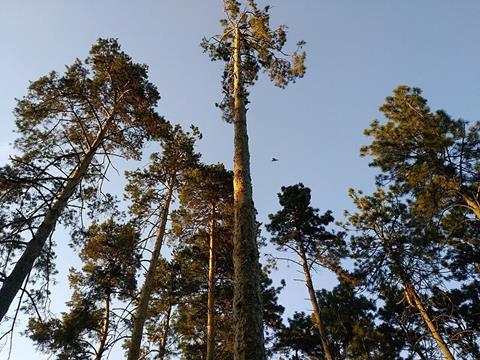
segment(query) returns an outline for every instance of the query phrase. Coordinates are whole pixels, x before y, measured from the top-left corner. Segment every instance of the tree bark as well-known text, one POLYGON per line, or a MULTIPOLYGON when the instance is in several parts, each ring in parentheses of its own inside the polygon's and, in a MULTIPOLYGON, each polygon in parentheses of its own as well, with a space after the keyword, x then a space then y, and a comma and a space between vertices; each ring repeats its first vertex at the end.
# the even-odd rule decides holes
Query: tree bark
POLYGON ((234 274, 234 308, 233 306, 235 330, 234 355, 235 360, 265 360, 262 299, 260 291, 259 256, 256 238, 255 219, 250 172, 250 157, 249 153, 244 92, 242 80, 241 47, 241 35, 238 25, 235 30, 234 49, 234 75, 233 79, 234 85, 234 200, 234 233, 233 242, 234 248, 233 252, 234 274))
POLYGON ((418 310, 423 320, 430 332, 433 337, 436 341, 445 359, 450 360, 456 360, 453 356, 443 338, 427 312, 420 298, 416 292, 412 284, 408 280, 404 279, 404 284, 405 290, 407 294, 413 302, 414 305, 418 310))
POLYGON ((106 120, 102 127, 99 131, 93 143, 84 156, 71 173, 65 184, 56 194, 52 205, 46 213, 42 222, 27 245, 23 253, 15 265, 9 276, 6 277, 0 290, 0 321, 2 321, 15 297, 30 273, 36 260, 41 254, 43 248, 47 240, 51 235, 59 218, 66 207, 70 198, 86 172, 97 150, 100 146, 104 139, 106 132, 113 120, 113 113, 106 120))
POLYGON ((127 360, 138 360, 140 356, 140 350, 144 324, 147 316, 148 304, 150 300, 154 285, 155 275, 158 266, 158 262, 165 234, 165 231, 168 218, 169 209, 173 195, 174 181, 170 180, 168 187, 168 191, 162 207, 162 212, 153 251, 151 257, 149 267, 147 271, 140 295, 139 303, 134 316, 134 320, 131 340, 127 360))
POLYGON ((209 226, 210 230, 209 239, 209 261, 208 284, 208 296, 207 307, 208 311, 207 316, 207 353, 206 360, 214 360, 215 356, 215 291, 216 269, 216 248, 215 227, 216 221, 215 206, 212 204, 212 212, 209 226))
POLYGON ((110 294, 107 294, 105 299, 105 303, 103 321, 102 327, 99 335, 100 341, 99 347, 97 351, 96 358, 94 359, 99 360, 101 360, 106 348, 106 345, 110 323, 110 294))
POLYGON ((306 282, 306 284, 309 294, 310 300, 312 307, 317 328, 320 336, 323 349, 325 353, 325 358, 328 360, 332 360, 334 359, 332 355, 326 334, 321 316, 320 310, 315 292, 312 281, 310 269, 307 260, 304 246, 299 240, 297 243, 299 247, 302 265, 306 282))

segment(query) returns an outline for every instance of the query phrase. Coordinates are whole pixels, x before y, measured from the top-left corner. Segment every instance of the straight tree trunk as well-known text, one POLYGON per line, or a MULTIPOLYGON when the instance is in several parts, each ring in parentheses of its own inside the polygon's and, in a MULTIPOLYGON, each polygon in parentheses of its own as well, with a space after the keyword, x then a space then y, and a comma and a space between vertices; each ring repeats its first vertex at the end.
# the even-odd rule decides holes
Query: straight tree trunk
POLYGON ((108 332, 110 324, 110 294, 107 294, 105 300, 103 320, 102 327, 100 333, 100 342, 95 359, 97 360, 101 360, 106 348, 106 343, 108 335, 108 332))
POLYGON ((234 274, 234 306, 233 306, 235 330, 234 355, 234 360, 265 360, 263 325, 263 312, 260 288, 260 279, 259 256, 256 239, 255 219, 250 172, 250 160, 247 130, 245 102, 245 95, 242 80, 241 47, 241 35, 238 25, 235 30, 234 49, 234 57, 233 61, 234 69, 233 83, 234 91, 234 231, 233 242, 234 248, 233 252, 234 274))
POLYGON ((307 260, 304 245, 299 241, 297 241, 300 251, 302 265, 311 303, 317 328, 320 336, 323 349, 325 353, 325 358, 328 360, 332 360, 334 359, 332 355, 326 334, 321 316, 320 310, 315 292, 312 281, 310 269, 307 260))
POLYGON ((154 246, 154 249, 151 256, 149 267, 145 276, 145 280, 141 292, 138 306, 135 313, 131 340, 127 360, 138 360, 140 356, 140 349, 143 333, 143 329, 147 314, 148 306, 154 286, 155 274, 157 270, 161 249, 163 243, 170 206, 173 194, 174 183, 173 179, 169 182, 168 191, 162 207, 162 212, 154 246))
POLYGON ((207 316, 207 353, 206 360, 215 360, 215 291, 216 269, 216 245, 215 228, 216 220, 215 207, 213 204, 209 228, 210 228, 209 241, 209 261, 208 284, 208 296, 207 307, 208 311, 207 316))
POLYGON ((0 321, 3 319, 15 297, 30 273, 36 260, 41 254, 43 248, 47 240, 52 234, 56 224, 59 218, 66 207, 77 186, 86 173, 89 166, 97 151, 104 139, 107 130, 113 120, 113 113, 107 119, 98 133, 94 141, 81 160, 70 174, 64 186, 56 194, 52 205, 45 214, 43 221, 37 229, 32 238, 28 243, 23 253, 15 265, 9 276, 4 279, 0 291, 0 321))
POLYGON ((170 288, 169 300, 168 305, 166 316, 164 321, 164 325, 162 331, 162 337, 160 342, 158 359, 160 360, 164 360, 166 354, 166 350, 170 325, 170 321, 171 313, 173 305, 173 297, 172 293, 174 288, 170 288))
POLYGON ((431 334, 436 341, 443 355, 446 360, 456 360, 453 356, 443 338, 425 308, 420 298, 416 292, 412 284, 408 280, 404 280, 404 284, 405 290, 410 299, 418 310, 423 320, 431 334))

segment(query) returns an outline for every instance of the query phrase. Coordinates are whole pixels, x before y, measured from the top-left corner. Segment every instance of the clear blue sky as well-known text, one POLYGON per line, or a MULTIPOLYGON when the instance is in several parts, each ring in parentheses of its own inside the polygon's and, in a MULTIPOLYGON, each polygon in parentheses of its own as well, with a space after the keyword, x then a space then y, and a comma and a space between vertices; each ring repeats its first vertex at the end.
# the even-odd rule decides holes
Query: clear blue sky
MULTIPOLYGON (((331 209, 339 220, 344 210, 352 206, 346 192, 349 187, 371 190, 374 174, 367 166, 368 161, 358 157, 359 147, 368 141, 361 133, 373 119, 380 116, 377 109, 396 86, 403 84, 421 87, 432 108, 443 108, 452 115, 470 120, 479 120, 480 64, 479 30, 480 2, 473 0, 406 0, 402 1, 368 0, 272 0, 272 23, 285 23, 290 27, 289 38, 293 44, 301 38, 307 41, 307 73, 304 79, 284 90, 278 90, 262 78, 252 92, 248 123, 251 148, 255 203, 262 221, 278 208, 276 194, 281 186, 302 182, 313 189, 313 204, 322 210, 331 209), (271 163, 271 157, 280 158, 279 162, 271 163)), ((221 64, 211 63, 199 46, 201 36, 218 33, 222 7, 220 0, 146 0, 138 1, 116 0, 41 0, 3 0, 0 12, 0 164, 4 163, 11 152, 14 124, 12 112, 16 99, 25 94, 28 83, 54 69, 60 71, 77 57, 84 58, 93 42, 99 37, 118 37, 123 49, 137 61, 150 65, 150 78, 158 87, 162 96, 157 110, 171 121, 199 126, 204 135, 199 147, 205 162, 222 162, 232 168, 232 127, 222 122, 214 103, 220 100, 221 64)), ((309 310, 304 285, 293 280, 297 275, 294 268, 281 267, 275 278, 286 278, 288 286, 280 299, 290 315, 294 310, 309 310)), ((69 294, 64 276, 66 269, 77 261, 72 253, 59 246, 59 284, 54 291, 52 310, 58 311, 69 294)), ((11 360, 41 359, 28 340, 16 338, 11 360)), ((333 284, 331 277, 320 272, 316 277, 316 286, 330 288, 333 284)), ((108 189, 114 192, 122 191, 116 180, 108 189)), ((58 243, 65 243, 65 236, 56 236, 58 243)), ((134 168, 137 163, 119 166, 134 168)), ((0 353, 0 359, 6 358, 6 353, 0 353)))

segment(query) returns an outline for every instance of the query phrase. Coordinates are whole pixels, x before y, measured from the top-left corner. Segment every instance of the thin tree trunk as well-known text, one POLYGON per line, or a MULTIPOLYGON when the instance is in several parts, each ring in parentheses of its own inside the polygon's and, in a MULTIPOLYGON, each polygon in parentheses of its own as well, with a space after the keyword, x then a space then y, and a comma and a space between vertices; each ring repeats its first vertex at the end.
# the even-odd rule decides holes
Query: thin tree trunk
POLYGON ((249 153, 244 93, 242 81, 241 54, 241 35, 238 26, 235 30, 234 49, 234 181, 234 231, 233 242, 234 248, 233 252, 234 274, 234 306, 233 306, 235 330, 234 355, 234 360, 265 360, 263 325, 263 313, 260 286, 260 279, 259 256, 256 239, 255 219, 250 172, 250 157, 249 153))
POLYGON ((215 228, 216 220, 215 207, 213 204, 209 228, 210 226, 209 243, 209 261, 208 284, 208 297, 207 306, 208 310, 207 319, 207 353, 206 360, 214 360, 215 356, 215 294, 216 260, 216 247, 215 228))
POLYGON ((99 347, 97 351, 96 358, 96 360, 101 360, 106 348, 106 343, 108 335, 108 332, 110 324, 110 294, 106 294, 105 302, 102 329, 101 327, 100 336, 100 342, 99 347))
POLYGON ((323 349, 325 353, 325 358, 328 360, 333 360, 333 358, 328 341, 321 316, 320 310, 314 288, 312 280, 309 266, 307 260, 304 247, 302 243, 298 241, 298 244, 300 251, 302 265, 306 282, 312 307, 317 328, 320 336, 323 349))
POLYGON ((56 194, 52 205, 46 213, 42 222, 27 245, 23 253, 15 265, 9 276, 4 279, 0 291, 0 321, 3 319, 15 297, 31 271, 35 262, 40 255, 47 240, 51 235, 59 218, 66 207, 70 198, 86 172, 97 150, 103 141, 107 130, 113 120, 113 114, 108 117, 103 126, 98 133, 93 143, 86 153, 83 159, 81 160, 70 174, 64 186, 56 194))
POLYGON ((171 313, 173 305, 173 297, 172 293, 174 288, 170 288, 169 300, 168 305, 166 316, 164 321, 164 325, 162 331, 162 337, 160 342, 159 351, 159 357, 158 355, 159 360, 164 360, 165 357, 168 338, 169 331, 170 327, 170 321, 171 313))
POLYGON ((135 313, 131 340, 128 355, 128 360, 138 360, 140 356, 140 351, 143 329, 147 314, 148 306, 154 286, 155 274, 157 270, 161 249, 163 243, 170 205, 172 200, 174 184, 172 179, 168 186, 168 191, 162 207, 162 212, 153 251, 151 257, 149 267, 147 271, 141 292, 138 306, 135 313))
POLYGON ((430 332, 433 337, 436 341, 445 359, 450 360, 455 360, 453 356, 443 338, 427 312, 420 298, 416 292, 413 286, 409 281, 404 279, 404 284, 405 290, 410 299, 418 310, 423 320, 430 332))

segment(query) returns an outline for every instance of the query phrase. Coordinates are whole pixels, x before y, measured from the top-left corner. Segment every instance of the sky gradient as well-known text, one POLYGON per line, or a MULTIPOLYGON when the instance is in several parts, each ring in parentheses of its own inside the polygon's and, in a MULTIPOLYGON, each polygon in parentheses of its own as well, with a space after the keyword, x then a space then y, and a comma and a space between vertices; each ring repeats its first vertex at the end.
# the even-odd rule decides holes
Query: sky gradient
MULTIPOLYGON (((399 84, 421 87, 432 109, 442 108, 453 116, 473 121, 479 120, 480 70, 479 26, 480 2, 473 0, 454 1, 448 0, 399 1, 369 0, 270 0, 273 25, 288 24, 291 47, 300 39, 307 41, 307 72, 304 78, 284 90, 277 89, 262 76, 251 92, 248 119, 255 204, 259 213, 259 221, 266 222, 267 214, 278 210, 277 194, 282 186, 302 182, 312 189, 313 205, 323 211, 331 209, 337 219, 342 220, 344 210, 352 207, 346 192, 350 187, 372 191, 374 171, 368 168, 368 159, 359 158, 359 148, 369 140, 361 134, 374 118, 381 118, 377 109, 399 84), (272 164, 272 156, 281 160, 272 164)), ((12 150, 15 99, 25 95, 28 83, 53 70, 61 71, 76 58, 85 58, 91 45, 98 37, 117 37, 124 50, 136 61, 150 65, 150 80, 157 85, 162 97, 157 110, 173 123, 198 126, 204 135, 198 146, 205 163, 222 162, 232 169, 232 126, 222 122, 220 112, 213 104, 221 99, 220 83, 222 68, 220 63, 212 63, 199 46, 201 38, 219 33, 222 10, 221 0, 105 0, 99 1, 39 0, 3 0, 0 12, 0 41, 2 48, 0 59, 0 165, 4 164, 12 150)), ((287 286, 280 298, 288 316, 294 311, 309 311, 304 284, 292 280, 298 276, 294 268, 280 267, 274 278, 287 280, 287 286)), ((58 243, 58 284, 54 289, 52 311, 59 311, 69 295, 65 277, 66 269, 79 261, 66 246, 65 232, 55 236, 58 243)), ((11 360, 42 359, 29 340, 16 337, 11 360)), ((331 276, 321 272, 315 276, 316 288, 330 288, 335 284, 331 276)), ((120 193, 124 184, 116 179, 108 187, 108 191, 120 193)), ((138 163, 118 163, 119 170, 137 168, 138 163)), ((156 150, 152 144, 146 151, 156 150)))

